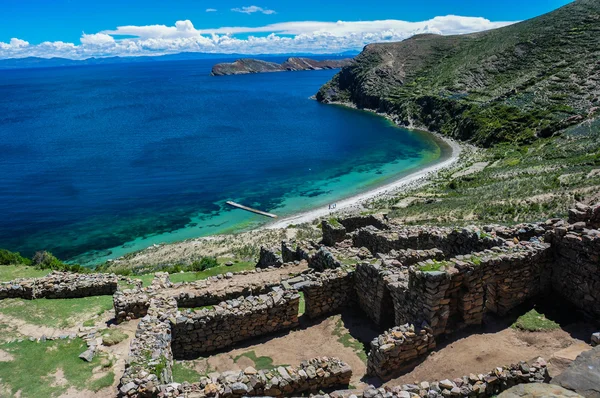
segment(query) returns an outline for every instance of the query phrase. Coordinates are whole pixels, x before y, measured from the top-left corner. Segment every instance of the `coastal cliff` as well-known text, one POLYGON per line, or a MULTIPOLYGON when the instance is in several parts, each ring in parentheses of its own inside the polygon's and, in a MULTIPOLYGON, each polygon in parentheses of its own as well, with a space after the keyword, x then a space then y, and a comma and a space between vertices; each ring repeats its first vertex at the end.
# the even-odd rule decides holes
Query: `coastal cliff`
POLYGON ((402 42, 367 45, 351 65, 345 67, 316 93, 317 100, 324 103, 344 103, 389 114, 401 125, 422 127, 483 146, 489 146, 502 141, 529 143, 539 137, 548 137, 566 127, 598 115, 600 103, 600 3, 596 0, 578 0, 555 11, 536 18, 502 28, 474 34, 447 36, 428 34, 415 36, 402 42))
POLYGON ((255 59, 239 59, 232 63, 224 63, 216 64, 212 69, 211 75, 215 76, 273 72, 296 71, 311 70, 338 69, 351 64, 352 59, 328 60, 316 60, 307 58, 291 57, 281 64, 255 59))

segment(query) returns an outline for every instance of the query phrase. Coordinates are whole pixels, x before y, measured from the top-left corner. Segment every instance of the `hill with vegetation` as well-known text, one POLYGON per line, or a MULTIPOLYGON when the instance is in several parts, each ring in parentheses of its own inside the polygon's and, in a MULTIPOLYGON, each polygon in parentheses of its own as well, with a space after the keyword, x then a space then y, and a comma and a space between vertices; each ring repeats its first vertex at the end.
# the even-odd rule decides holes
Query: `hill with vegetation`
POLYGON ((220 63, 213 66, 211 75, 215 76, 232 75, 274 72, 297 71, 333 69, 338 69, 351 63, 351 58, 327 60, 318 60, 307 58, 291 57, 281 64, 262 60, 245 58, 239 59, 232 63, 220 63))
POLYGON ((600 108, 600 4, 597 0, 579 0, 545 15, 499 29, 472 34, 455 36, 419 35, 398 43, 368 44, 352 65, 346 67, 318 91, 317 100, 326 103, 349 103, 361 108, 387 113, 402 125, 420 127, 483 146, 490 146, 500 142, 532 143, 538 137, 548 137, 565 128, 597 115, 600 108))

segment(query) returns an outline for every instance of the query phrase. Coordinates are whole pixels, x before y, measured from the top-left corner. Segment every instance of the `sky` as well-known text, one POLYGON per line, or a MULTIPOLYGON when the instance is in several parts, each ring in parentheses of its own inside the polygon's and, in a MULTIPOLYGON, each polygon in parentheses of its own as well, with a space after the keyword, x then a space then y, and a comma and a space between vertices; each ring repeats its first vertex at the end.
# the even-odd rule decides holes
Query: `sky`
POLYGON ((32 56, 80 59, 92 57, 154 55, 184 52, 234 53, 252 54, 313 53, 337 53, 345 51, 359 50, 368 43, 402 40, 418 33, 461 34, 496 28, 543 14, 566 4, 569 0, 384 0, 302 0, 298 1, 278 0, 125 0, 0 0, 0 59, 32 56))

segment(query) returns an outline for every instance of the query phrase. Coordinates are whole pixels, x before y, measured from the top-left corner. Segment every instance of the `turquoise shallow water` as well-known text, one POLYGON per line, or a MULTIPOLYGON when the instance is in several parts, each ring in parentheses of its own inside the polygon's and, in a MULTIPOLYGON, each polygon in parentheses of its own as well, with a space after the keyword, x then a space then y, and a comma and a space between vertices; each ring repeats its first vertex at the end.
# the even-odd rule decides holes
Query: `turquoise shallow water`
POLYGON ((0 247, 28 254, 45 248, 63 259, 90 265, 156 244, 245 229, 263 224, 271 220, 224 205, 228 199, 284 216, 322 206, 385 183, 439 160, 444 150, 429 134, 396 128, 386 120, 372 114, 336 106, 322 105, 308 98, 336 72, 322 71, 219 77, 208 76, 212 61, 184 61, 26 70, 0 71, 0 214, 6 216, 0 226, 0 247))

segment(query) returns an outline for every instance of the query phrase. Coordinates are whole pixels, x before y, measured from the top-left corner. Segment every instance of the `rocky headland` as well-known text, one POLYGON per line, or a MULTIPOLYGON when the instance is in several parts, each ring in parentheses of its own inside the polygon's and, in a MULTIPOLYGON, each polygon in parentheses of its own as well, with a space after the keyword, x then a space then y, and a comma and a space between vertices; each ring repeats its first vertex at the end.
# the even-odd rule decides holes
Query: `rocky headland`
POLYGON ((211 75, 216 76, 245 74, 274 72, 295 71, 315 70, 338 69, 351 64, 352 60, 350 58, 335 60, 316 60, 308 58, 292 57, 280 64, 256 59, 239 59, 232 63, 220 63, 213 66, 211 75))
POLYGON ((342 103, 387 114, 401 125, 419 127, 486 147, 502 142, 529 144, 539 138, 549 137, 569 126, 597 116, 600 110, 600 71, 598 62, 599 50, 597 36, 600 25, 600 2, 593 0, 578 0, 553 12, 499 29, 465 35, 445 36, 430 34, 417 35, 401 42, 368 44, 357 57, 318 92, 316 99, 324 103, 342 103))

